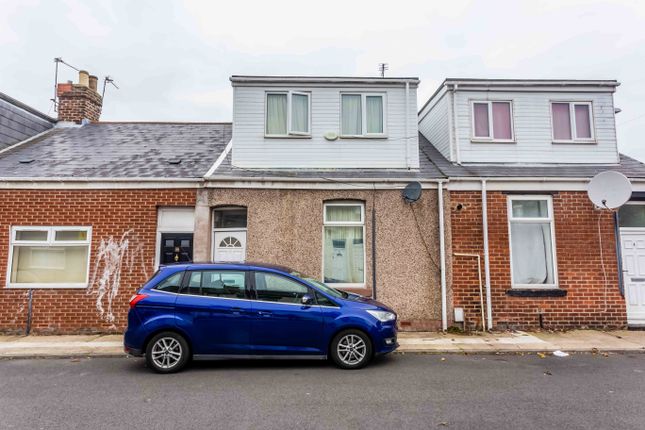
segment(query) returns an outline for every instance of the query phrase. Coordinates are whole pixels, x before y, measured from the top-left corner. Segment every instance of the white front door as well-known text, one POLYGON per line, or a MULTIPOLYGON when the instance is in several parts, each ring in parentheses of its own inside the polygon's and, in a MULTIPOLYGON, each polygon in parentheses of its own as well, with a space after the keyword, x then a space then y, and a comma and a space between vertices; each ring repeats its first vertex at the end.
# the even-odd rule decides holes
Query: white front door
POLYGON ((623 275, 628 324, 634 326, 645 326, 645 229, 621 229, 621 246, 623 265, 623 275))
POLYGON ((214 261, 223 262, 241 262, 245 261, 246 241, 246 230, 236 230, 234 231, 215 231, 214 236, 214 261))

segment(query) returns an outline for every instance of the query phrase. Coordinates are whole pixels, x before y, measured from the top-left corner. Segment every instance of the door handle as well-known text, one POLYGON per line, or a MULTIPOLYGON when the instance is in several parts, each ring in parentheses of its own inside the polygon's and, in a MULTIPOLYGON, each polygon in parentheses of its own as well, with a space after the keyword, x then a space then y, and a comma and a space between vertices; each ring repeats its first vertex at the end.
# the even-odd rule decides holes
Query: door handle
POLYGON ((273 314, 269 311, 258 311, 258 315, 261 316, 263 316, 268 317, 272 315, 273 314))
POLYGON ((235 308, 231 308, 232 313, 238 315, 240 315, 242 313, 243 309, 238 307, 233 307, 235 308))

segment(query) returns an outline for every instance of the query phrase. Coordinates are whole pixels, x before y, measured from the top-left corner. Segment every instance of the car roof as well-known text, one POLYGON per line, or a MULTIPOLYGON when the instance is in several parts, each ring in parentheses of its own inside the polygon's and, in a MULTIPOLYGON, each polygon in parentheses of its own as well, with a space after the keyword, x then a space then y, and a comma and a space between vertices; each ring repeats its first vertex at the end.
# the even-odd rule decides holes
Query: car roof
POLYGON ((194 262, 190 263, 176 263, 163 265, 159 267, 164 267, 188 270, 222 269, 258 270, 269 269, 269 270, 278 271, 290 274, 295 272, 299 273, 298 271, 285 266, 275 264, 256 262, 194 262))

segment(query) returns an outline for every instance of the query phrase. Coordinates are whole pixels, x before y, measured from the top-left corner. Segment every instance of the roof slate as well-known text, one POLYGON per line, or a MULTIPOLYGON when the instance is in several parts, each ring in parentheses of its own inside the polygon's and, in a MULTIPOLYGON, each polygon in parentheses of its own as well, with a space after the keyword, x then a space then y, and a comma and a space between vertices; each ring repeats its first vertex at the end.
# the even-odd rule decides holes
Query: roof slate
POLYGON ((572 178, 590 178, 605 170, 615 170, 630 178, 645 178, 645 164, 626 155, 620 153, 620 164, 560 164, 538 165, 516 164, 481 164, 475 163, 458 165, 448 160, 419 132, 419 139, 420 149, 445 176, 452 178, 466 177, 499 178, 509 177, 520 178, 524 177, 529 178, 553 177, 572 178))
POLYGON ((0 154, 0 178, 169 178, 202 178, 231 139, 232 127, 230 123, 157 123, 99 122, 71 128, 55 128, 43 135, 0 154))

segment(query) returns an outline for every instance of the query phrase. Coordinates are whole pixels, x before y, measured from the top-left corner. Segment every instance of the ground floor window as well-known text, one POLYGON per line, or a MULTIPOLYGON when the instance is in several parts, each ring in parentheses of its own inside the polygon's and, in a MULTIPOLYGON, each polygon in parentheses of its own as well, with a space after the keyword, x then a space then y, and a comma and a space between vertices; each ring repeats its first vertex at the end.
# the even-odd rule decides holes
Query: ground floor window
POLYGON ((365 281, 364 208, 363 203, 341 202, 334 202, 324 204, 323 270, 325 283, 340 285, 363 285, 365 281))
POLYGON ((87 287, 91 236, 91 227, 12 227, 11 234, 8 286, 33 288, 42 287, 87 287))
POLYGON ((553 288, 557 287, 554 231, 553 224, 553 209, 551 196, 508 196, 508 210, 510 245, 512 286, 518 288, 549 287, 553 288))

